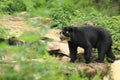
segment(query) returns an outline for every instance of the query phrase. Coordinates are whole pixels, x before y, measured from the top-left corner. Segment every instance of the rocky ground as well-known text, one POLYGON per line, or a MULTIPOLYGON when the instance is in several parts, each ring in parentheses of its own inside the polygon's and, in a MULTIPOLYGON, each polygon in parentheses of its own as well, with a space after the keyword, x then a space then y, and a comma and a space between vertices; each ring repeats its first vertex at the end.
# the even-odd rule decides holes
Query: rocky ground
MULTIPOLYGON (((102 79, 106 80, 110 80, 108 78, 108 76, 112 75, 114 80, 120 80, 119 72, 120 70, 120 60, 116 60, 118 61, 113 62, 115 63, 109 64, 110 66, 109 70, 105 63, 101 64, 103 63, 92 63, 88 64, 77 62, 79 63, 74 63, 76 64, 76 68, 74 68, 72 69, 84 70, 88 76, 91 76, 95 74, 97 72, 95 71, 100 71, 102 70, 103 75, 105 75, 107 76, 102 79), (108 70, 110 75, 107 75, 108 73, 107 74, 108 70)), ((15 35, 16 37, 21 35, 24 31, 35 30, 37 29, 34 28, 30 26, 32 25, 27 24, 25 21, 25 19, 23 15, 27 14, 26 13, 22 13, 16 16, 4 15, 0 18, 0 23, 1 25, 6 27, 6 28, 10 29, 10 33, 11 35, 15 35)), ((59 38, 59 34, 60 30, 54 29, 49 29, 47 34, 44 36, 52 39, 53 39, 53 41, 48 43, 48 47, 47 48, 49 51, 54 50, 52 51, 57 51, 57 53, 64 54, 67 56, 61 56, 63 57, 58 60, 63 61, 68 61, 69 59, 68 55, 69 56, 68 46, 66 42, 61 42, 59 38)), ((81 48, 78 48, 78 54, 83 54, 84 52, 85 51, 81 48)), ((50 18, 49 20, 48 18, 43 21, 44 22, 43 24, 41 23, 40 25, 44 25, 48 24, 45 22, 50 22, 50 18)), ((37 17, 36 18, 32 18, 30 19, 39 20, 44 20, 41 18, 37 17)))
MULTIPOLYGON (((103 75, 107 75, 102 79, 105 80, 111 80, 107 77, 112 77, 113 79, 114 80, 120 80, 119 72, 120 70, 120 66, 119 68, 120 64, 120 60, 116 60, 114 63, 110 64, 107 65, 107 66, 104 64, 98 63, 100 64, 96 63, 85 64, 83 63, 77 63, 77 68, 79 68, 77 69, 82 68, 82 70, 85 70, 88 76, 90 76, 96 73, 96 71, 98 71, 102 70, 103 74, 103 75), (105 74, 107 73, 108 70, 109 75, 105 74), (107 67, 108 65, 109 67, 110 68, 107 67)), ((54 41, 49 43, 48 45, 48 49, 53 50, 60 50, 58 52, 65 54, 69 56, 68 45, 67 46, 66 42, 61 42, 59 38, 59 34, 60 30, 50 29, 48 33, 47 35, 46 33, 46 37, 52 38, 54 41)), ((78 48, 78 54, 83 54, 84 53, 84 49, 80 48, 78 48)), ((65 57, 66 58, 61 59, 64 61, 68 61, 69 59, 65 57)))

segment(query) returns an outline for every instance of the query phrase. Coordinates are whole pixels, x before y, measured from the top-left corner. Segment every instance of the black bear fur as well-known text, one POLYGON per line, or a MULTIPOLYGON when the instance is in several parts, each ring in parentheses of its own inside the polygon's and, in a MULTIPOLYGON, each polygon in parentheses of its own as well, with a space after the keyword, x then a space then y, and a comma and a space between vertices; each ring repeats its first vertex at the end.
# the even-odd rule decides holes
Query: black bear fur
POLYGON ((90 63, 91 60, 90 59, 92 51, 92 48, 97 48, 98 52, 98 58, 95 60, 98 62, 103 62, 105 57, 106 56, 112 60, 114 61, 115 59, 115 55, 113 54, 111 46, 112 46, 112 40, 111 36, 109 32, 103 28, 98 26, 92 26, 84 25, 86 26, 76 27, 63 27, 60 33, 60 39, 63 40, 68 39, 69 37, 68 43, 70 54, 70 62, 74 62, 77 58, 77 47, 81 47, 84 48, 84 55, 85 61, 86 63, 90 63))

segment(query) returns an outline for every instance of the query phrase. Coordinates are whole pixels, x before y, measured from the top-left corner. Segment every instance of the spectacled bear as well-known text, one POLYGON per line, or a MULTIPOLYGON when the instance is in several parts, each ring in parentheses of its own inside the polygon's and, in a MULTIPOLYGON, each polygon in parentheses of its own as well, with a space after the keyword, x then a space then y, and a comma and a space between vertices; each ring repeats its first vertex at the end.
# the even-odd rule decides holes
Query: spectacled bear
POLYGON ((63 27, 61 30, 60 35, 60 39, 62 40, 66 40, 66 39, 68 40, 68 44, 70 53, 70 62, 74 62, 77 58, 77 47, 81 47, 84 48, 84 55, 85 61, 86 63, 90 63, 91 60, 90 59, 92 51, 92 48, 97 48, 98 52, 98 58, 95 60, 98 62, 104 62, 104 60, 105 56, 106 56, 112 60, 112 63, 115 59, 115 55, 113 54, 111 46, 112 46, 112 40, 111 36, 109 32, 103 28, 99 26, 94 26, 84 25, 86 26, 77 27, 73 27, 67 26, 69 27, 63 27))

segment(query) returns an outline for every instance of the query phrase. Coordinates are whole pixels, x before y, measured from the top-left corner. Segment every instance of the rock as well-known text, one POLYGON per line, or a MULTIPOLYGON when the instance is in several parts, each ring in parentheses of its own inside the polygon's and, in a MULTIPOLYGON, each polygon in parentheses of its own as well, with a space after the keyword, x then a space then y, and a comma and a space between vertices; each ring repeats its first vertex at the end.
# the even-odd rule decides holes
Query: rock
POLYGON ((21 40, 20 40, 13 36, 14 37, 10 37, 6 39, 4 38, 0 38, 0 43, 3 42, 7 43, 9 45, 18 45, 16 46, 21 45, 23 45, 25 42, 21 40))
POLYGON ((38 21, 42 20, 42 17, 34 17, 30 19, 34 21, 38 21))
POLYGON ((17 16, 17 17, 12 16, 10 19, 12 21, 23 21, 26 20, 22 17, 17 16))
MULTIPOLYGON (((59 52, 69 56, 69 50, 68 45, 69 44, 60 42, 56 42, 52 41, 54 42, 49 42, 47 48, 47 50, 50 50, 48 51, 53 50, 59 50, 57 49, 61 50, 59 52)), ((78 49, 78 53, 84 53, 84 49, 83 49, 79 47, 78 49)))
POLYGON ((115 61, 115 62, 111 64, 111 72, 113 79, 114 80, 120 80, 120 73, 119 75, 120 71, 120 60, 119 60, 115 61))
POLYGON ((59 58, 59 61, 64 61, 62 62, 70 61, 70 58, 67 56, 63 56, 59 58))
POLYGON ((24 17, 28 16, 28 13, 25 11, 18 13, 17 16, 21 16, 24 17))
POLYGON ((12 45, 17 45, 18 46, 19 45, 23 45, 25 42, 17 39, 17 38, 13 36, 14 37, 9 37, 11 38, 6 39, 7 44, 12 45))
POLYGON ((90 20, 86 22, 85 25, 94 25, 92 21, 90 20))
POLYGON ((101 63, 91 63, 87 64, 83 63, 77 63, 76 68, 77 66, 78 71, 83 71, 85 73, 87 77, 91 77, 95 75, 96 74, 98 73, 96 72, 100 72, 100 73, 102 77, 106 75, 108 70, 105 64, 101 63))
POLYGON ((13 68, 15 71, 19 73, 20 71, 20 65, 19 64, 15 64, 13 68))
MULTIPOLYGON (((73 66, 66 66, 62 67, 64 71, 65 69, 66 71, 66 69, 72 72, 73 71, 77 71, 79 74, 79 76, 85 76, 85 77, 90 79, 88 80, 93 80, 91 78, 95 77, 95 75, 98 75, 99 78, 101 78, 101 80, 103 80, 104 76, 108 75, 107 74, 108 68, 107 69, 106 64, 100 63, 92 63, 88 64, 80 62, 79 63, 75 63, 75 65, 73 66)), ((71 73, 68 73, 69 76, 71 73)))
POLYGON ((60 42, 59 36, 60 30, 56 29, 49 29, 46 35, 44 36, 52 39, 54 40, 52 41, 60 42))

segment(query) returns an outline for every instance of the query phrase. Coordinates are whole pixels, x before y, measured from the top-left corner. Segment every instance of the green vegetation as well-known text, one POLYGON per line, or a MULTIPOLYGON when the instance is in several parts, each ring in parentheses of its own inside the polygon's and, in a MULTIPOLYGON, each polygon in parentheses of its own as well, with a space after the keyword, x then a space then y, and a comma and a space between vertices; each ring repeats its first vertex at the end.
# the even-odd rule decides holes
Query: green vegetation
MULTIPOLYGON (((27 17, 25 16, 27 21, 36 27, 39 23, 40 22, 28 20, 30 19, 28 18, 39 16, 45 18, 52 18, 52 22, 47 26, 51 26, 49 28, 61 28, 62 26, 71 25, 82 25, 89 21, 90 21, 95 25, 103 26, 105 28, 111 33, 113 40, 113 49, 115 54, 116 54, 120 53, 120 5, 119 7, 120 1, 118 0, 1 0, 0 3, 0 13, 1 15, 6 14, 15 15, 20 12, 26 11, 27 13, 27 17)), ((50 57, 46 49, 46 43, 50 40, 47 40, 43 43, 39 41, 45 36, 43 36, 46 32, 48 28, 45 27, 41 27, 40 30, 33 32, 26 32, 18 38, 27 42, 27 44, 26 45, 14 46, 10 46, 4 43, 0 43, 0 80, 101 80, 100 77, 99 73, 95 76, 91 78, 86 77, 86 75, 75 70, 69 70, 68 66, 69 67, 74 67, 75 65, 70 63, 60 62, 57 61, 56 58, 50 57), (11 56, 9 60, 6 59, 10 56, 11 56), (36 61, 32 59, 40 59, 36 61), (66 67, 65 69, 63 68, 66 67)), ((9 36, 9 30, 0 25, 0 37, 5 38, 9 36)))

